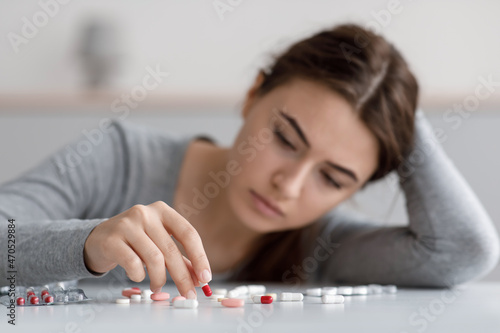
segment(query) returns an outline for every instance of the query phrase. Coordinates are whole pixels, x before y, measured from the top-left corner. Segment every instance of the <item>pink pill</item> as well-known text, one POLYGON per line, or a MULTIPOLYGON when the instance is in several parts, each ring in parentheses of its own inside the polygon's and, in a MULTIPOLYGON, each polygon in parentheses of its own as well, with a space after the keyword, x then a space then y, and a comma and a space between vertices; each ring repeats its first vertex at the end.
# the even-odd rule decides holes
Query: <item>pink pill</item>
POLYGON ((177 300, 185 300, 187 299, 183 296, 179 296, 181 295, 175 297, 170 301, 173 303, 177 300))
POLYGON ((170 298, 170 294, 166 292, 158 292, 160 293, 155 293, 150 296, 152 300, 157 301, 164 301, 169 299, 170 298))
POLYGON ((242 299, 233 298, 229 298, 227 299, 223 299, 221 302, 222 305, 226 307, 242 307, 244 304, 244 300, 242 299))
POLYGON ((131 295, 137 294, 140 295, 142 291, 131 288, 127 288, 122 290, 122 296, 131 298, 131 295))

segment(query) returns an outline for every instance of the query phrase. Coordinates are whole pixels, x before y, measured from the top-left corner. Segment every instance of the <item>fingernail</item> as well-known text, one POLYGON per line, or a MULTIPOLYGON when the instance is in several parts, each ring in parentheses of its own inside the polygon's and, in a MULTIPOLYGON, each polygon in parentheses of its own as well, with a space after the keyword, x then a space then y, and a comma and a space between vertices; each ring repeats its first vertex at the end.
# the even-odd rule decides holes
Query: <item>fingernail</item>
POLYGON ((189 292, 188 290, 187 297, 185 298, 190 299, 196 299, 196 294, 193 290, 190 290, 189 292))
POLYGON ((207 283, 211 281, 212 280, 212 276, 210 272, 207 269, 203 270, 203 271, 201 275, 202 279, 203 282, 207 283))

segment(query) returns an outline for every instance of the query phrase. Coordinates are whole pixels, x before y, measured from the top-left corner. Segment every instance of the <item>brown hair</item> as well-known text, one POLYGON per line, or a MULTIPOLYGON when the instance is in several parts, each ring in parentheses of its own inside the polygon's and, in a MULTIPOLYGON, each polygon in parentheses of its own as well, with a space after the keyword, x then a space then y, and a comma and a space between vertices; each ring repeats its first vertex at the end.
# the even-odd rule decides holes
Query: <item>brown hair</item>
MULTIPOLYGON (((382 37, 355 24, 344 24, 318 33, 291 46, 283 54, 274 57, 273 62, 268 68, 263 69, 264 79, 256 93, 260 97, 295 78, 311 80, 329 87, 346 99, 360 118, 376 137, 379 147, 378 166, 368 182, 380 179, 396 168, 409 154, 413 148, 414 128, 414 118, 418 96, 418 83, 400 53, 382 37)), ((318 226, 314 223, 301 229, 270 233, 263 236, 256 245, 255 251, 243 270, 234 275, 234 279, 253 281, 278 281, 283 279, 283 273, 301 260, 304 253, 304 243, 300 241, 306 234, 310 236, 318 226)))

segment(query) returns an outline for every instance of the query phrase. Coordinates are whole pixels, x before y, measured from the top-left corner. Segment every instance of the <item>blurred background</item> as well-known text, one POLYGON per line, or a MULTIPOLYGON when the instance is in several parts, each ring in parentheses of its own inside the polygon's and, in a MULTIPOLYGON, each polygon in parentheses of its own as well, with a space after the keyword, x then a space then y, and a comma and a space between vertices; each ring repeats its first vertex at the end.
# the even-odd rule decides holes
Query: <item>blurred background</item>
MULTIPOLYGON (((444 131, 447 138, 443 143, 445 150, 479 197, 500 230, 500 208, 496 189, 500 188, 498 144, 500 140, 500 20, 500 2, 493 0, 466 1, 448 0, 372 0, 350 1, 324 0, 227 0, 184 1, 164 0, 128 1, 27 0, 20 2, 0 1, 0 34, 0 166, 0 183, 13 179, 84 133, 98 127, 103 120, 119 117, 174 133, 207 133, 224 145, 230 145, 241 123, 239 115, 242 101, 259 68, 269 62, 272 55, 282 51, 293 42, 340 23, 353 22, 377 31, 393 43, 405 57, 419 80, 421 87, 420 105, 434 127, 444 131)), ((392 175, 361 192, 344 205, 369 215, 385 224, 407 224, 404 197, 397 187, 397 177, 392 175)), ((500 280, 500 270, 498 266, 485 280, 500 280)))

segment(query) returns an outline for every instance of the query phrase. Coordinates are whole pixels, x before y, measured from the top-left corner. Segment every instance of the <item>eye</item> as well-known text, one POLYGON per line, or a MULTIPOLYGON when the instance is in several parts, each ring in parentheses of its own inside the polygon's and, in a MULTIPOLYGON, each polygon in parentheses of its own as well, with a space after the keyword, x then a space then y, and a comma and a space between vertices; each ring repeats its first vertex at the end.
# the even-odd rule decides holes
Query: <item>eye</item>
POLYGON ((279 140, 282 144, 295 151, 296 149, 285 137, 282 132, 277 129, 274 129, 273 132, 275 135, 279 140))
POLYGON ((340 184, 338 183, 326 173, 325 172, 321 172, 322 176, 325 181, 329 186, 333 186, 337 188, 337 189, 341 189, 342 188, 340 184))

